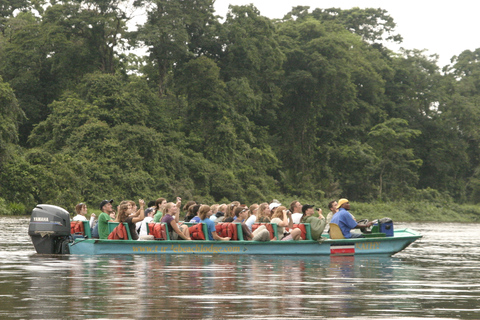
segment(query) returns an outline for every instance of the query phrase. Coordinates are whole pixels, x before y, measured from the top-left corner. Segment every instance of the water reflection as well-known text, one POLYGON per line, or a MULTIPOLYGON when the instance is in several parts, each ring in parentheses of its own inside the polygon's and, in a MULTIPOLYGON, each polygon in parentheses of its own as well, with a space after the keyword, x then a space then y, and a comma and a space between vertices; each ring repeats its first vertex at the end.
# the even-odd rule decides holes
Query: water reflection
POLYGON ((478 231, 478 225, 463 226, 463 231, 456 241, 448 241, 444 236, 451 225, 423 224, 416 226, 426 237, 395 257, 359 256, 352 257, 226 256, 217 255, 183 256, 176 255, 156 256, 48 256, 35 254, 28 238, 24 221, 0 219, 0 223, 9 231, 18 233, 17 242, 1 234, 0 293, 0 318, 36 319, 83 318, 140 319, 184 318, 189 319, 262 318, 266 319, 301 318, 317 319, 328 318, 384 319, 407 318, 447 318, 480 319, 477 303, 480 296, 478 270, 480 241, 474 237, 478 231))
POLYGON ((389 280, 395 277, 395 264, 402 262, 396 258, 374 257, 335 257, 331 258, 297 257, 219 256, 146 256, 76 257, 46 258, 35 255, 31 258, 33 267, 28 267, 31 281, 28 292, 31 310, 42 310, 43 316, 54 317, 64 310, 70 316, 75 316, 79 309, 90 317, 99 312, 120 318, 125 317, 156 318, 226 318, 241 314, 258 317, 263 315, 271 317, 298 316, 313 316, 348 317, 357 315, 371 305, 371 298, 363 300, 356 296, 360 290, 364 296, 376 296, 379 291, 390 292, 392 286, 389 280))

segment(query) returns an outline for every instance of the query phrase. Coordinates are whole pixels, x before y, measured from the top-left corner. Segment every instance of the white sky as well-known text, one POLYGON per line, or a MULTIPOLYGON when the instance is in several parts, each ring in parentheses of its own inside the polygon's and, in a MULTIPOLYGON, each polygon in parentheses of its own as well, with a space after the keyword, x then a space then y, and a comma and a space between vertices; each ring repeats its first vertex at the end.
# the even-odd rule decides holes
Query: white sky
POLYGON ((255 0, 216 0, 215 6, 216 14, 225 17, 229 5, 246 5, 252 3, 256 6, 262 15, 271 18, 281 18, 295 6, 310 6, 311 10, 317 8, 334 8, 349 9, 353 7, 368 8, 381 8, 387 10, 389 15, 393 18, 396 24, 396 33, 403 37, 403 43, 399 46, 388 45, 392 50, 397 51, 400 46, 406 49, 427 49, 426 55, 435 54, 440 55, 438 65, 442 67, 448 64, 453 56, 458 55, 465 50, 473 50, 480 48, 480 44, 478 16, 480 7, 480 2, 473 0, 442 1, 422 0, 408 0, 398 1, 386 0, 380 1, 374 0, 255 0))

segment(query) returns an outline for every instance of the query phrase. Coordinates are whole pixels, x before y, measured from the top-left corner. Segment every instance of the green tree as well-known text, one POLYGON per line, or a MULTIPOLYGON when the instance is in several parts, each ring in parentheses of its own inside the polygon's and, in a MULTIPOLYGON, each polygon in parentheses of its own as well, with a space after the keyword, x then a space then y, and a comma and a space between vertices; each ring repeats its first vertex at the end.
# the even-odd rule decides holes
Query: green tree
POLYGON ((257 98, 261 98, 259 111, 249 117, 258 125, 275 124, 276 112, 280 104, 280 92, 279 85, 282 74, 282 65, 285 59, 278 43, 274 22, 266 17, 260 15, 260 12, 252 5, 248 6, 231 6, 221 30, 222 51, 218 64, 221 70, 222 79, 226 82, 241 80, 244 87, 248 87, 257 98))
MULTIPOLYGON (((212 32, 218 24, 217 17, 214 16, 213 0, 185 1, 152 0, 147 2, 149 9, 147 13, 147 20, 145 24, 139 27, 136 39, 148 46, 149 56, 148 67, 143 70, 157 86, 159 95, 164 95, 168 86, 167 81, 169 72, 176 66, 196 56, 204 54, 215 56, 221 48, 216 43, 215 38, 212 32)), ((143 0, 136 3, 143 4, 143 0)))
POLYGON ((18 142, 18 124, 24 114, 19 107, 15 96, 10 86, 0 77, 0 169, 9 153, 10 147, 18 142))
POLYGON ((373 148, 378 159, 377 167, 378 183, 378 194, 380 199, 386 193, 394 198, 400 194, 406 194, 409 188, 414 188, 418 180, 418 175, 417 170, 422 164, 422 160, 416 157, 413 151, 413 148, 409 148, 409 144, 411 139, 421 134, 419 130, 409 129, 407 120, 395 118, 391 118, 383 123, 377 125, 372 128, 369 134, 369 143, 373 148))
POLYGON ((378 42, 383 40, 387 40, 401 43, 403 39, 400 35, 394 33, 396 25, 393 18, 388 14, 387 10, 372 8, 361 9, 356 7, 350 9, 344 10, 337 8, 322 9, 318 8, 314 10, 311 15, 317 19, 323 21, 333 20, 343 25, 346 29, 359 35, 365 40, 371 42, 378 42))

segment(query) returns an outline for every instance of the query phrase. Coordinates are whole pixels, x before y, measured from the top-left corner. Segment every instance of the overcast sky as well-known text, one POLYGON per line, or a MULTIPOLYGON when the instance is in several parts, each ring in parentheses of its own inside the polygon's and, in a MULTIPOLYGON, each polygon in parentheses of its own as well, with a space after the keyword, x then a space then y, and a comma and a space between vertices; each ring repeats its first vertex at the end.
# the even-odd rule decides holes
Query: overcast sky
MULTIPOLYGON (((270 18, 281 18, 295 6, 308 6, 312 9, 317 8, 335 8, 349 9, 353 7, 368 8, 381 8, 387 10, 397 25, 395 32, 403 36, 403 42, 400 46, 409 49, 428 49, 427 54, 439 54, 440 58, 438 63, 440 67, 450 63, 450 58, 466 50, 474 50, 480 47, 480 38, 479 34, 480 28, 478 15, 480 7, 480 2, 463 0, 451 1, 411 0, 397 1, 355 0, 247 0, 216 0, 215 5, 216 13, 224 18, 229 5, 244 5, 252 3, 257 7, 261 14, 270 18)), ((397 52, 399 46, 388 46, 397 52)))

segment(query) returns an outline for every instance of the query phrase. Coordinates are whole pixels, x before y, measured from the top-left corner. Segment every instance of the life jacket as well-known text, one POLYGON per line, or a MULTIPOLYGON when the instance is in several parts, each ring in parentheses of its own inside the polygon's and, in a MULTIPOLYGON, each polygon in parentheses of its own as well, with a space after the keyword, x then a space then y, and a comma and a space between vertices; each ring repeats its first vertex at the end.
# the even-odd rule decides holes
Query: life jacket
POLYGON ((149 223, 148 226, 149 230, 149 234, 153 235, 156 240, 167 240, 166 229, 166 225, 162 223, 149 223))
POLYGON ((218 223, 216 226, 216 230, 217 234, 221 237, 230 237, 231 240, 238 240, 238 237, 236 224, 232 223, 218 223))
POLYGON ((123 223, 119 223, 113 230, 109 235, 108 238, 110 240, 128 240, 128 234, 126 228, 123 223))
POLYGON ((202 223, 198 223, 194 225, 190 227, 189 226, 190 238, 193 240, 205 240, 206 238, 206 237, 203 231, 203 225, 202 223))
POLYGON ((71 221, 71 234, 78 234, 85 235, 84 225, 82 221, 71 221))
POLYGON ((293 224, 293 229, 298 228, 301 230, 301 238, 304 240, 306 240, 307 236, 307 233, 305 225, 302 223, 300 224, 293 224))

